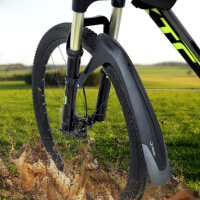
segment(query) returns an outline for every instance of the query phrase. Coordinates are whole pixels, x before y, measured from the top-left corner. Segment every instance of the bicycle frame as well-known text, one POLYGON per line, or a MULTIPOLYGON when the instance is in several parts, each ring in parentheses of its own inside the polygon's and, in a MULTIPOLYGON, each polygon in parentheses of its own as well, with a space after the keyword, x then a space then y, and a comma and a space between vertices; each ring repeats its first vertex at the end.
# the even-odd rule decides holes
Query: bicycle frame
MULTIPOLYGON (((77 87, 82 87, 85 79, 84 77, 79 78, 79 73, 80 61, 82 54, 81 41, 84 24, 87 25, 105 24, 97 17, 92 18, 84 20, 84 12, 88 9, 89 5, 98 0, 73 0, 72 8, 74 12, 71 32, 70 39, 67 49, 68 57, 66 77, 65 94, 63 114, 63 119, 62 126, 60 130, 62 132, 69 132, 73 131, 71 124, 74 112, 75 112, 75 106, 73 103, 76 98, 77 87)), ((190 66, 200 78, 200 51, 198 47, 194 41, 175 15, 171 10, 163 10, 155 8, 146 9, 146 11, 173 45, 183 57, 190 66)), ((101 76, 99 88, 99 92, 96 105, 96 110, 93 115, 93 119, 92 123, 103 121, 105 120, 106 113, 107 107, 107 102, 109 97, 110 87, 110 81, 106 78, 106 74, 101 69, 101 76)), ((106 28, 103 32, 108 34, 112 37, 117 40, 118 34, 119 33, 122 10, 125 4, 125 0, 113 0, 111 1, 113 8, 110 23, 106 22, 106 28)), ((86 66, 84 73, 85 77, 89 76, 86 74, 89 73, 86 66)), ((133 6, 135 4, 132 2, 133 6)), ((105 17, 103 17, 105 22, 105 17)))
POLYGON ((190 67, 194 70, 198 77, 200 77, 200 49, 184 27, 183 26, 176 16, 172 11, 173 10, 162 10, 154 8, 152 9, 146 9, 146 11, 169 40, 173 45, 186 61, 190 67))

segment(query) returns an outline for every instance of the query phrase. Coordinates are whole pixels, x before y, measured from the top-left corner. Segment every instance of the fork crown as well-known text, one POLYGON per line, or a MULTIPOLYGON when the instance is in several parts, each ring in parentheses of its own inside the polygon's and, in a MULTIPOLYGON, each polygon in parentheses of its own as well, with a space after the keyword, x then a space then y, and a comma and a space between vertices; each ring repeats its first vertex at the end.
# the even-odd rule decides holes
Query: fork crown
MULTIPOLYGON (((97 1, 103 1, 101 0, 73 0, 72 3, 72 10, 75 12, 82 13, 86 12, 87 8, 94 2, 97 1)), ((113 6, 119 8, 123 8, 125 5, 125 1, 127 0, 111 0, 112 7, 113 6)))

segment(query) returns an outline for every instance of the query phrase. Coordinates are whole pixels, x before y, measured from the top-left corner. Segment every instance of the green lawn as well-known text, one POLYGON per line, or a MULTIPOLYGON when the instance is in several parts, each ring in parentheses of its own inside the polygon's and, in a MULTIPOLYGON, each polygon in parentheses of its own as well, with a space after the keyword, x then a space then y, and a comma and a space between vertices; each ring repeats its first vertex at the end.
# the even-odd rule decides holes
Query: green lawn
MULTIPOLYGON (((188 89, 200 89, 200 80, 190 67, 184 66, 136 66, 136 68, 140 76, 145 87, 146 88, 169 88, 188 89)), ((15 74, 21 75, 28 74, 29 74, 33 71, 30 69, 26 69, 24 70, 20 69, 18 70, 10 70, 6 72, 4 71, 0 71, 0 77, 10 77, 15 74)), ((0 83, 0 89, 2 89, 5 87, 1 87, 1 81, 0 83)), ((101 69, 99 68, 95 71, 97 72, 101 69)))
POLYGON ((32 88, 31 85, 25 84, 25 82, 23 81, 0 81, 0 90, 18 90, 22 89, 20 90, 26 89, 30 89, 32 88))
POLYGON ((143 77, 149 77, 153 78, 158 77, 183 77, 187 76, 192 77, 196 77, 196 75, 192 70, 190 67, 186 66, 136 66, 136 68, 139 74, 143 77), (189 73, 188 75, 188 71, 190 71, 189 73))
POLYGON ((32 69, 18 69, 14 70, 2 71, 0 71, 0 77, 4 77, 2 78, 6 77, 10 77, 14 75, 14 74, 19 75, 29 74, 32 73, 32 69))
MULTIPOLYGON (((183 168, 183 173, 189 188, 193 188, 200 192, 200 167, 200 108, 199 104, 200 98, 200 92, 196 91, 189 91, 185 92, 181 91, 147 91, 161 126, 166 144, 171 165, 174 174, 181 174, 179 167, 183 168)), ((14 142, 15 149, 19 149, 23 143, 34 140, 35 137, 39 136, 35 120, 32 102, 32 92, 30 87, 21 82, 0 82, 1 91, 0 92, 0 144, 0 154, 3 156, 8 156, 8 153, 11 148, 11 141, 14 142)), ((108 155, 114 159, 117 155, 118 147, 114 143, 117 134, 121 132, 118 130, 124 126, 123 120, 116 121, 115 117, 117 108, 116 97, 114 96, 108 101, 111 106, 108 112, 109 121, 96 124, 101 140, 94 134, 95 130, 94 128, 89 134, 97 140, 103 146, 107 142, 111 144, 110 147, 96 149, 101 153, 108 155), (103 127, 107 128, 106 132, 103 131, 103 127)), ((95 103, 92 102, 97 94, 97 89, 90 89, 85 92, 92 98, 87 98, 89 106, 95 108, 95 103)), ((52 113, 52 115, 56 112, 59 118, 59 109, 63 106, 58 103, 46 103, 50 107, 54 107, 55 109, 52 113)), ((123 144, 124 144, 122 155, 127 153, 127 135, 122 131, 123 144)), ((74 147, 71 143, 68 148, 72 151, 74 147)), ((57 128, 59 124, 57 122, 53 125, 57 128)), ((124 166, 126 166, 126 161, 123 162, 124 166)), ((59 95, 60 90, 57 91, 59 95)))
POLYGON ((190 89, 196 89, 200 88, 200 80, 197 76, 189 67, 179 66, 146 66, 148 67, 143 66, 141 67, 136 67, 137 70, 146 89, 147 88, 169 88, 190 89))
MULTIPOLYGON (((9 82, 5 84, 6 89, 4 90, 1 88, 0 93, 0 131, 1 129, 0 136, 0 145, 1 147, 5 147, 5 149, 9 149, 10 147, 9 142, 11 137, 17 146, 18 149, 22 143, 27 142, 29 138, 32 138, 33 134, 31 133, 32 129, 36 129, 37 127, 35 123, 34 114, 33 115, 32 95, 32 91, 30 87, 25 84, 21 82, 15 85, 16 82, 9 84, 12 82, 9 82), (33 123, 32 125, 30 124, 33 123)), ((0 83, 0 87, 2 87, 3 87, 3 83, 0 83)), ((37 131, 35 131, 37 135, 38 135, 37 131)))
MULTIPOLYGON (((200 96, 200 92, 189 91, 185 92, 181 91, 147 91, 153 106, 156 111, 156 114, 161 126, 163 133, 168 152, 169 159, 171 164, 174 168, 178 166, 183 168, 183 174, 185 178, 188 185, 189 186, 199 191, 200 191, 200 167, 199 169, 200 163, 200 108, 199 104, 200 96)), ((175 171, 180 174, 180 171, 175 171)))

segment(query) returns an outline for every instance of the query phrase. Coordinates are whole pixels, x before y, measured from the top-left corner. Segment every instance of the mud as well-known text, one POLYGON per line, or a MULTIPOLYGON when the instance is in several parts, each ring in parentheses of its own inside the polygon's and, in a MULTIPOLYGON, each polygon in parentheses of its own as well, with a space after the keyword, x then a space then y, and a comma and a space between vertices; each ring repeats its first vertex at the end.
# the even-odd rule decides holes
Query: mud
MULTIPOLYGON (((82 149, 79 155, 70 160, 64 160, 68 170, 67 172, 62 172, 58 171, 54 163, 46 152, 39 138, 33 148, 28 144, 24 145, 20 150, 11 150, 9 158, 9 162, 16 166, 17 170, 18 176, 10 176, 8 170, 0 158, 0 189, 0 197, 3 196, 12 199, 48 199, 52 200, 56 199, 63 200, 61 199, 74 200, 86 200, 89 194, 92 199, 105 200, 115 200, 119 195, 121 190, 124 186, 128 173, 124 171, 119 171, 109 170, 100 165, 97 160, 93 161, 88 148, 82 149)), ((196 191, 192 190, 187 190, 186 183, 172 176, 168 182, 162 187, 154 187, 150 184, 150 180, 148 177, 148 182, 150 186, 146 189, 144 196, 142 200, 153 200, 157 199, 162 200, 166 199, 173 200, 177 199, 188 200, 200 199, 197 195, 196 191)))
POLYGON ((48 158, 46 153, 44 149, 44 147, 40 139, 38 138, 34 146, 32 147, 31 148, 28 144, 27 146, 26 144, 21 147, 20 150, 11 150, 10 154, 11 160, 19 159, 19 158, 22 154, 22 153, 26 151, 26 159, 25 157, 26 163, 34 164, 32 163, 37 163, 39 160, 45 164, 49 163, 48 162, 48 158))

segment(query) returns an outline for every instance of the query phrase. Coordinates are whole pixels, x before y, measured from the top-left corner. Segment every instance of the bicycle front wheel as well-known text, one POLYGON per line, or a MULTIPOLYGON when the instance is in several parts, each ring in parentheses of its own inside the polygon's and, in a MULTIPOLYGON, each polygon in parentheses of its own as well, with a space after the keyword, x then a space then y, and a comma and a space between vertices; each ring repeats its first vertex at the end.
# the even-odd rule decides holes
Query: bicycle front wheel
MULTIPOLYGON (((134 117, 133 108, 130 101, 128 91, 124 83, 123 78, 119 77, 112 66, 108 66, 104 69, 109 79, 112 83, 107 109, 107 113, 105 121, 99 123, 93 124, 92 128, 88 129, 87 138, 79 140, 70 135, 63 135, 59 130, 62 120, 62 114, 64 94, 66 65, 67 58, 66 53, 66 42, 68 33, 72 24, 64 23, 56 26, 51 29, 44 35, 39 44, 36 53, 33 68, 33 100, 36 119, 41 139, 47 151, 52 157, 58 168, 63 171, 64 167, 78 173, 84 173, 81 186, 85 188, 86 196, 93 199, 107 199, 112 197, 114 199, 142 199, 143 194, 146 186, 147 176, 147 169, 144 157, 141 143, 134 117)), ((98 94, 98 88, 93 85, 85 87, 85 91, 87 102, 87 115, 92 115, 95 111, 96 102, 98 94)), ((82 44, 83 48, 91 55, 94 53, 96 44, 96 34, 88 29, 84 29, 82 44)), ((78 89, 75 103, 77 114, 84 118, 86 108, 85 101, 85 96, 81 89, 78 89)), ((89 76, 88 79, 94 79, 94 77, 89 76)), ((98 78, 93 82, 97 83, 98 78)))

